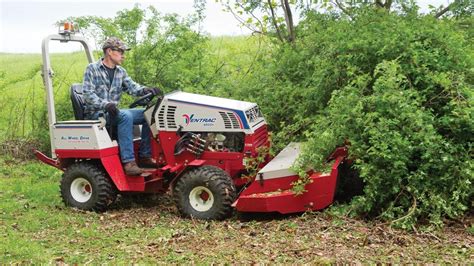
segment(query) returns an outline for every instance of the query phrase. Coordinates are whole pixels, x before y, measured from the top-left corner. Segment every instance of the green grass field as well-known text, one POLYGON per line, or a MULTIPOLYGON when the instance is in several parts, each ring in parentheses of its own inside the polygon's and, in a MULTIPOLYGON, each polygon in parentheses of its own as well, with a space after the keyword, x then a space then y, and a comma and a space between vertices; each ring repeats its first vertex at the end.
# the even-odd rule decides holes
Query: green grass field
MULTIPOLYGON (((2 107, 0 114, 0 139, 17 136, 29 136, 31 132, 39 127, 40 118, 46 114, 45 93, 41 73, 42 60, 41 55, 35 54, 0 54, 0 92, 0 103, 2 107)), ((70 54, 53 54, 51 58, 54 74, 53 84, 54 83, 56 106, 64 104, 68 96, 68 92, 67 88, 74 82, 81 82, 83 73, 88 61, 83 53, 72 53, 70 54)))

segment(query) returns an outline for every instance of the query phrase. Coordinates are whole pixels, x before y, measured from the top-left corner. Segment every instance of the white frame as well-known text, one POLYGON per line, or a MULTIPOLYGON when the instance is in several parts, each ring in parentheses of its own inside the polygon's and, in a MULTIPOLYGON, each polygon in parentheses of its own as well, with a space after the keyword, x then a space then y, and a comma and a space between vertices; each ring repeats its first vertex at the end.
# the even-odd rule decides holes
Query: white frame
POLYGON ((88 43, 83 37, 74 35, 69 33, 63 34, 56 34, 50 35, 43 39, 42 44, 42 60, 43 58, 42 74, 46 92, 46 97, 48 112, 48 117, 50 137, 51 147, 51 156, 54 160, 56 157, 54 143, 55 136, 54 135, 54 125, 56 122, 56 118, 54 100, 54 92, 52 82, 53 72, 51 66, 49 51, 49 42, 53 40, 63 42, 61 43, 74 42, 79 42, 83 45, 89 63, 93 63, 94 59, 92 52, 88 43))

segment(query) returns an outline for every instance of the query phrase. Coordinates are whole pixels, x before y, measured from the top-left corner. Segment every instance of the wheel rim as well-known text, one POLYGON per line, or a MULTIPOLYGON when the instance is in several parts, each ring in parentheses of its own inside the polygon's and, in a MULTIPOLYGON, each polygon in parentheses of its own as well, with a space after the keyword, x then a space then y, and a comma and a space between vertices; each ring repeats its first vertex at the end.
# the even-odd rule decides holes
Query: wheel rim
POLYGON ((82 203, 86 202, 91 198, 92 194, 92 186, 90 182, 84 178, 80 177, 81 178, 76 178, 72 183, 70 187, 70 191, 73 198, 75 200, 78 202, 82 203))
POLYGON ((203 186, 198 186, 191 190, 190 194, 189 195, 189 202, 193 209, 200 212, 208 211, 212 207, 214 202, 214 198, 212 192, 207 188, 203 186))

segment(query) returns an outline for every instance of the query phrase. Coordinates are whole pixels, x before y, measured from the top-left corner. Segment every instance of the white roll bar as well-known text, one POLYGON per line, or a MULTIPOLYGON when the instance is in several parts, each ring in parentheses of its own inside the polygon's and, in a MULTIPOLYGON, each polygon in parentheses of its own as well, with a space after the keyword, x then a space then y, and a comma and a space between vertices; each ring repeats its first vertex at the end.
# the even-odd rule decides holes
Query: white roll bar
POLYGON ((92 63, 94 60, 92 52, 89 47, 90 47, 84 38, 80 36, 76 36, 69 34, 54 34, 50 35, 43 39, 42 44, 42 57, 43 61, 42 72, 43 80, 46 92, 46 98, 48 110, 48 117, 50 137, 51 149, 51 157, 56 159, 56 155, 54 151, 54 141, 53 126, 56 122, 56 118, 54 102, 54 95, 52 79, 53 73, 50 60, 49 53, 49 41, 54 40, 66 43, 69 42, 80 42, 83 46, 85 50, 89 63, 92 63))

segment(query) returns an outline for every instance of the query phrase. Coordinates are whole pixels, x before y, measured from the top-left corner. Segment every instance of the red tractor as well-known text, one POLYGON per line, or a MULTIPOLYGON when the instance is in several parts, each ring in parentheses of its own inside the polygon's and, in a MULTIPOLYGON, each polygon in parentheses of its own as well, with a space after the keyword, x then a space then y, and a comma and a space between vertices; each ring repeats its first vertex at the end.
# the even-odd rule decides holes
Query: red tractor
MULTIPOLYGON (((93 62, 93 56, 86 41, 67 28, 56 35, 50 35, 43 40, 43 76, 46 89, 51 143, 51 158, 35 150, 38 159, 65 172, 60 183, 62 199, 66 205, 84 210, 103 211, 116 199, 117 194, 138 193, 164 193, 171 190, 178 209, 183 216, 204 219, 222 219, 229 216, 234 208, 240 212, 268 212, 291 213, 325 208, 333 202, 338 174, 338 167, 347 155, 347 148, 339 148, 332 154, 333 164, 330 173, 308 172, 312 182, 305 187, 306 193, 297 196, 292 190, 292 183, 299 178, 290 168, 298 156, 300 147, 299 143, 291 143, 273 159, 260 153, 270 147, 266 122, 257 104, 253 103, 176 91, 162 96, 146 95, 136 100, 130 107, 145 106, 145 116, 152 131, 151 135, 153 156, 161 166, 156 169, 148 169, 141 176, 127 176, 122 169, 117 141, 110 135, 104 120, 83 120, 82 84, 74 84, 71 88, 71 96, 75 117, 73 121, 56 121, 48 44, 51 39, 63 42, 80 42, 84 46, 89 62, 93 62), (255 171, 249 171, 250 164, 254 166, 255 171)), ((136 137, 135 142, 138 146, 140 139, 136 137)))

